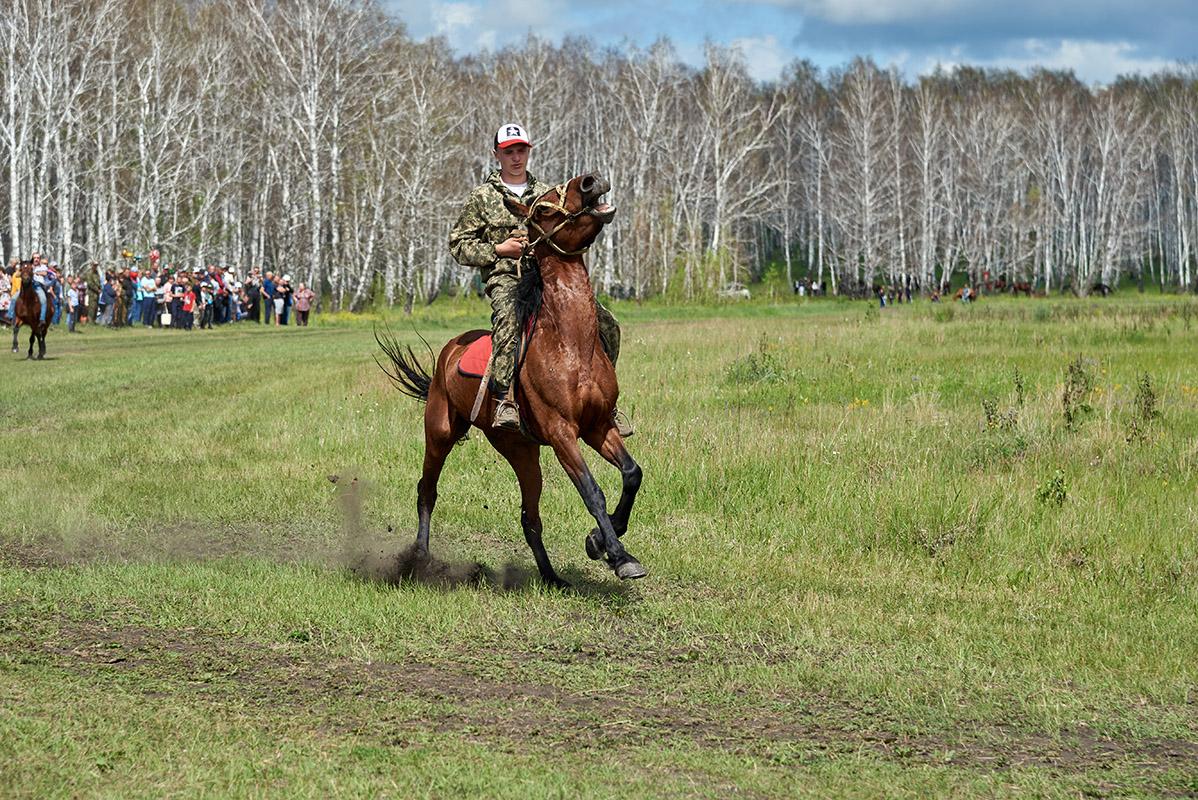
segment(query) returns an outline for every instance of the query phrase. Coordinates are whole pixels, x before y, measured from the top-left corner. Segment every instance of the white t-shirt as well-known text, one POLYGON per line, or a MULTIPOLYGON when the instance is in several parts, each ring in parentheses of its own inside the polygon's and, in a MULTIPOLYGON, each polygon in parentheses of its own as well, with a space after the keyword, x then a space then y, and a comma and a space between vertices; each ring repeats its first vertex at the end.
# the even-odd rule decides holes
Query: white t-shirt
POLYGON ((501 180, 504 186, 518 198, 522 197, 528 186, 527 181, 520 184, 511 184, 501 180))

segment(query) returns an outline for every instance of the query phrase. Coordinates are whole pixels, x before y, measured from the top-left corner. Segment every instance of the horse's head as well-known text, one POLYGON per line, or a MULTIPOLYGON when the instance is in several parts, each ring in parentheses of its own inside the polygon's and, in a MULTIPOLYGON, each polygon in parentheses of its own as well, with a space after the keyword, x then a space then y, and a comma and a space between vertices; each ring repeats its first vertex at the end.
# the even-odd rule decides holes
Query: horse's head
POLYGON ((23 282, 31 281, 33 277, 33 272, 34 262, 30 261, 22 261, 20 264, 20 275, 23 282))
POLYGON ((577 255, 585 251, 595 239, 602 227, 613 219, 616 211, 615 207, 598 201, 610 188, 610 183, 596 172, 576 177, 540 196, 528 207, 512 197, 504 196, 506 208, 524 221, 528 228, 530 248, 543 243, 561 255, 577 255))

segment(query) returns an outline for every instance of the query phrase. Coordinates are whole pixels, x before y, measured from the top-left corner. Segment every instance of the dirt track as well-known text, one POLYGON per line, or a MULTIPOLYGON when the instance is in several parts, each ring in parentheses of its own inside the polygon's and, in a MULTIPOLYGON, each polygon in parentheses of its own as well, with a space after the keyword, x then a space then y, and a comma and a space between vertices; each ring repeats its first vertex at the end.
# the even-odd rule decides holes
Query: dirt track
MULTIPOLYGON (((147 693, 180 692, 200 701, 222 704, 233 701, 301 711, 322 726, 342 732, 377 734, 390 744, 402 744, 405 735, 421 731, 448 731, 492 744, 572 749, 592 747, 617 748, 665 739, 780 760, 801 751, 866 751, 880 758, 905 763, 948 764, 985 771, 1034 766, 1065 774, 1123 766, 1145 775, 1170 770, 1191 770, 1198 761, 1198 744, 1192 741, 1106 738, 1085 726, 1051 733, 1022 730, 1014 725, 972 725, 951 736, 901 732, 903 725, 842 701, 824 696, 746 698, 745 708, 706 708, 699 714, 685 697, 640 696, 631 686, 577 693, 526 679, 537 672, 526 654, 509 653, 509 679, 486 674, 451 657, 441 662, 366 662, 325 658, 300 635, 294 643, 271 645, 189 629, 171 630, 65 619, 31 619, 13 606, 0 610, 0 639, 8 649, 50 667, 77 673, 133 673, 144 679, 147 693), (396 697, 422 700, 430 712, 419 719, 387 713, 396 697)), ((637 655, 645 669, 685 670, 685 661, 667 653, 637 655)), ((614 653, 581 652, 567 656, 578 660, 622 657, 614 653)))

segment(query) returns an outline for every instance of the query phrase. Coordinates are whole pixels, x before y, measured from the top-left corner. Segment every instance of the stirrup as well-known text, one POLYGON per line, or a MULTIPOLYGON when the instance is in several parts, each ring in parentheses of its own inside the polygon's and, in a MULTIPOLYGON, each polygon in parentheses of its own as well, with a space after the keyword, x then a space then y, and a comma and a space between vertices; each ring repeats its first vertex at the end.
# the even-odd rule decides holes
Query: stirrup
POLYGON ((521 430, 520 426, 519 409, 515 402, 507 399, 502 399, 497 402, 493 419, 492 426, 494 428, 518 432, 521 430))
POLYGON ((630 422, 625 414, 617 409, 614 409, 612 413, 612 422, 617 431, 622 438, 627 438, 632 436, 635 432, 630 422))

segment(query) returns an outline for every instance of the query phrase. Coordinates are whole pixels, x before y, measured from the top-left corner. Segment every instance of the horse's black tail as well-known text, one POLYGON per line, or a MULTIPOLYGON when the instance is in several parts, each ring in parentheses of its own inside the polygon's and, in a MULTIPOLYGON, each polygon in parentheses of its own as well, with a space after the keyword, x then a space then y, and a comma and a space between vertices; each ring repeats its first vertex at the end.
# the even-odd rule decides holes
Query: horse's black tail
MULTIPOLYGON (((427 401, 433 376, 425 370, 410 347, 401 346, 389 330, 380 336, 376 326, 374 333, 376 341, 391 363, 391 369, 381 364, 376 356, 375 361, 400 392, 421 402, 427 401)), ((432 357, 432 350, 427 341, 417 333, 432 357)))

